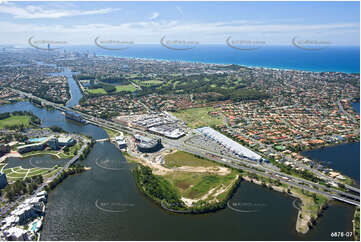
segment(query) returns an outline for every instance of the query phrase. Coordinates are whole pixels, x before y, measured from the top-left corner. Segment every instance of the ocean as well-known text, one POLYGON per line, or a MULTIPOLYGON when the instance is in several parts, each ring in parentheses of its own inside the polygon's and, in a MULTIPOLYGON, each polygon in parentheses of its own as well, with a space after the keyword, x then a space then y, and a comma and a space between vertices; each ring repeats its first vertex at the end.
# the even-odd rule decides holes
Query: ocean
POLYGON ((68 46, 65 50, 94 53, 98 55, 138 58, 166 60, 176 61, 197 62, 220 64, 236 64, 245 66, 284 69, 301 70, 319 72, 335 72, 360 73, 360 47, 330 47, 319 50, 306 50, 297 48, 293 46, 265 46, 256 50, 239 50, 231 48, 226 45, 200 45, 188 50, 175 50, 169 49, 161 45, 133 45, 124 50, 106 50, 96 46, 68 46))

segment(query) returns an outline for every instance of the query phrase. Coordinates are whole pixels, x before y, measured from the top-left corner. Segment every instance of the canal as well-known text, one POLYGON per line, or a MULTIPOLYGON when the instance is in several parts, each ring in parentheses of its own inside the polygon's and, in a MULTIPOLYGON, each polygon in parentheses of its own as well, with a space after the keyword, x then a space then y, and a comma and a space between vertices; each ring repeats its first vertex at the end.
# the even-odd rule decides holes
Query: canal
MULTIPOLYGON (((303 152, 302 154, 308 157, 313 160, 325 162, 327 166, 331 168, 341 172, 350 177, 355 181, 358 186, 360 185, 360 142, 356 142, 358 143, 353 143, 343 144, 317 149, 303 152)), ((360 114, 360 103, 353 103, 352 105, 356 112, 360 114)))
MULTIPOLYGON (((41 240, 331 240, 330 232, 341 231, 352 231, 352 223, 354 207, 336 202, 332 204, 318 221, 317 225, 306 235, 297 234, 295 229, 297 210, 292 203, 294 199, 276 191, 268 190, 258 185, 242 182, 230 202, 240 207, 255 208, 250 212, 238 212, 228 208, 212 213, 200 215, 188 215, 172 214, 160 208, 137 190, 131 171, 135 164, 128 163, 116 147, 108 142, 103 143, 96 143, 87 158, 80 163, 92 169, 79 174, 69 177, 50 192, 41 236, 41 240)), ((82 125, 66 119, 59 111, 47 111, 28 102, 20 102, 0 107, 0 113, 22 110, 32 112, 41 119, 43 127, 58 126, 68 132, 86 135, 99 140, 108 136, 103 129, 93 125, 82 125)), ((72 97, 67 106, 75 106, 81 97, 79 89, 74 80, 68 80, 71 89, 72 97)), ((9 166, 21 165, 29 168, 31 159, 24 159, 12 158, 9 162, 9 166)), ((39 160, 47 166, 52 166, 52 162, 57 163, 54 158, 46 156, 39 160)), ((69 70, 64 70, 68 78, 72 76, 69 70)), ((348 238, 339 238, 343 240, 348 238)))
MULTIPOLYGON (((131 172, 132 164, 128 164, 117 148, 109 142, 96 143, 86 160, 81 163, 93 169, 68 178, 50 193, 42 233, 41 240, 309 240, 329 240, 331 231, 351 231, 354 207, 337 203, 330 207, 321 218, 318 225, 306 235, 300 235, 295 232, 295 227, 297 211, 292 205, 293 199, 281 193, 264 189, 260 186, 243 182, 231 200, 232 203, 243 204, 250 206, 257 206, 257 211, 252 213, 239 213, 227 208, 214 213, 202 215, 187 215, 171 214, 160 208, 138 191, 131 172)), ((65 119, 60 111, 49 111, 39 108, 28 102, 21 102, 0 107, 0 112, 4 112, 20 110, 31 111, 41 119, 43 127, 58 126, 69 132, 87 135, 97 139, 106 138, 107 134, 103 129, 93 125, 82 125, 65 119)), ((18 162, 25 166, 26 161, 31 159, 19 160, 10 160, 13 167, 18 162)))

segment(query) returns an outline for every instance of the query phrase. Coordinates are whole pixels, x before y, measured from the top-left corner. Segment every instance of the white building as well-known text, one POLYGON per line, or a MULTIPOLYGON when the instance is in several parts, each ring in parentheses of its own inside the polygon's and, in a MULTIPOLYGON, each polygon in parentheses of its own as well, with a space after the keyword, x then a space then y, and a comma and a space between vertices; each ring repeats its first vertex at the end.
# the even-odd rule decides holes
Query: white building
POLYGON ((197 129, 201 134, 213 140, 222 145, 229 150, 237 155, 241 157, 243 157, 253 161, 259 161, 263 158, 261 156, 245 147, 213 129, 209 127, 203 127, 197 129))
POLYGON ((75 144, 75 140, 70 136, 60 136, 58 139, 58 144, 61 146, 71 146, 75 144))
POLYGON ((28 240, 28 238, 27 231, 23 229, 16 227, 12 227, 5 231, 4 232, 5 237, 9 240, 13 240, 20 241, 28 240))

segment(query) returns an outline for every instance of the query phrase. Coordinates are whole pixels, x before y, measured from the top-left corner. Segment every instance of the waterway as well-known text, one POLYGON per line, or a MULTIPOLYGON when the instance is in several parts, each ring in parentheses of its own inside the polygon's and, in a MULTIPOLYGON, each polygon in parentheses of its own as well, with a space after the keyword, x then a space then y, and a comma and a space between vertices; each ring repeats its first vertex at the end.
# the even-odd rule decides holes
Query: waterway
POLYGON ((38 107, 29 102, 18 102, 13 104, 4 105, 0 107, 0 113, 6 112, 21 111, 28 111, 33 113, 41 119, 42 123, 41 127, 46 127, 57 126, 70 133, 76 133, 85 135, 93 137, 95 139, 102 139, 108 137, 106 133, 103 129, 91 124, 83 125, 79 123, 65 118, 65 117, 59 110, 49 111, 38 107))
MULTIPOLYGON (((331 168, 341 172, 349 176, 356 182, 359 187, 360 183, 360 142, 355 143, 343 144, 303 152, 302 154, 308 157, 313 160, 326 162, 327 166, 331 168)), ((356 112, 360 114, 360 102, 351 104, 356 112)))
POLYGON ((308 157, 313 160, 326 162, 327 166, 331 168, 341 172, 350 177, 358 184, 360 184, 360 144, 358 141, 357 143, 343 144, 303 152, 302 154, 308 157))
POLYGON ((58 159, 51 155, 46 154, 42 155, 36 155, 22 158, 14 157, 9 157, 7 160, 7 164, 6 168, 12 168, 17 166, 21 166, 21 167, 26 169, 29 168, 41 167, 42 168, 51 168, 55 166, 56 165, 60 166, 64 166, 69 159, 58 159))
POLYGON ((65 67, 63 67, 63 71, 62 72, 54 73, 50 73, 50 75, 55 76, 65 76, 67 79, 68 84, 71 97, 71 98, 66 104, 67 107, 73 107, 78 104, 81 98, 82 98, 82 94, 80 88, 79 88, 77 83, 73 78, 73 74, 77 74, 76 72, 72 72, 69 68, 65 67))
MULTIPOLYGON (((159 207, 137 190, 131 171, 132 165, 127 163, 117 148, 111 142, 96 143, 86 160, 81 163, 93 169, 68 178, 49 194, 49 199, 41 237, 44 240, 309 240, 331 240, 330 233, 334 231, 352 231, 353 207, 337 203, 329 208, 323 217, 319 220, 319 224, 306 235, 300 235, 295 232, 295 227, 297 211, 292 205, 293 199, 278 192, 267 190, 257 185, 242 182, 231 201, 233 203, 248 204, 248 206, 257 206, 258 211, 251 213, 240 213, 227 208, 214 213, 202 215, 187 215, 171 214, 159 207)), ((0 113, 9 111, 22 110, 31 111, 41 119, 43 127, 57 125, 69 132, 84 134, 97 139, 108 137, 104 130, 94 125, 81 125, 68 120, 58 111, 49 111, 39 108, 28 102, 0 106, 0 113)))
MULTIPOLYGON (((88 156, 82 163, 92 169, 66 179, 54 190, 50 192, 41 236, 41 240, 331 240, 330 232, 341 231, 352 231, 352 223, 354 207, 336 202, 331 206, 319 220, 317 226, 305 235, 296 234, 295 228, 298 210, 293 206, 294 199, 278 192, 265 189, 258 185, 242 182, 229 203, 242 210, 246 207, 256 211, 249 213, 235 211, 228 208, 212 213, 200 215, 190 215, 172 214, 157 206, 137 189, 131 170, 134 165, 128 164, 118 149, 110 142, 96 143, 88 156)), ((42 120, 42 127, 48 127, 56 125, 69 132, 87 135, 97 139, 107 138, 107 134, 103 129, 93 125, 84 125, 68 120, 58 111, 47 111, 28 102, 21 102, 13 104, 5 105, 0 107, 0 113, 20 110, 32 112, 42 120)), ((11 162, 14 167, 18 161, 22 165, 30 164, 29 159, 15 159, 11 162)), ((73 101, 68 102, 69 106, 76 105, 78 97, 72 95, 73 101)), ((79 89, 77 85, 69 85, 71 89, 75 88, 79 89)), ((343 240, 353 238, 339 238, 343 240)), ((70 93, 78 93, 74 90, 70 93)))

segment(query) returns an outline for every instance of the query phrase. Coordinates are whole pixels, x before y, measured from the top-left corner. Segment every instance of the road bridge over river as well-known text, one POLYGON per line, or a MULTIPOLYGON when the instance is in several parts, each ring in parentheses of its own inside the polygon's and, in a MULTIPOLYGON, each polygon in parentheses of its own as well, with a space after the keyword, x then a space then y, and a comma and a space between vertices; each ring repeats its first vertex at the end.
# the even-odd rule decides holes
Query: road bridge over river
MULTIPOLYGON (((56 104, 24 92, 15 89, 11 89, 14 91, 25 96, 38 100, 45 104, 63 111, 69 111, 77 113, 83 116, 88 122, 98 126, 120 131, 124 131, 131 134, 141 133, 141 134, 162 139, 163 143, 171 147, 204 157, 235 168, 245 170, 252 173, 275 179, 281 179, 283 183, 289 184, 289 185, 323 195, 340 201, 359 206, 360 202, 360 196, 351 193, 345 192, 303 179, 280 172, 248 161, 248 160, 239 158, 239 159, 216 153, 212 151, 202 149, 187 145, 182 142, 176 140, 172 140, 153 134, 114 122, 94 117, 90 115, 82 113, 76 110, 56 104), (210 158, 209 154, 214 155, 210 158), (279 177, 275 177, 276 174, 279 177)), ((351 191, 359 192, 359 189, 352 187, 351 191)))

